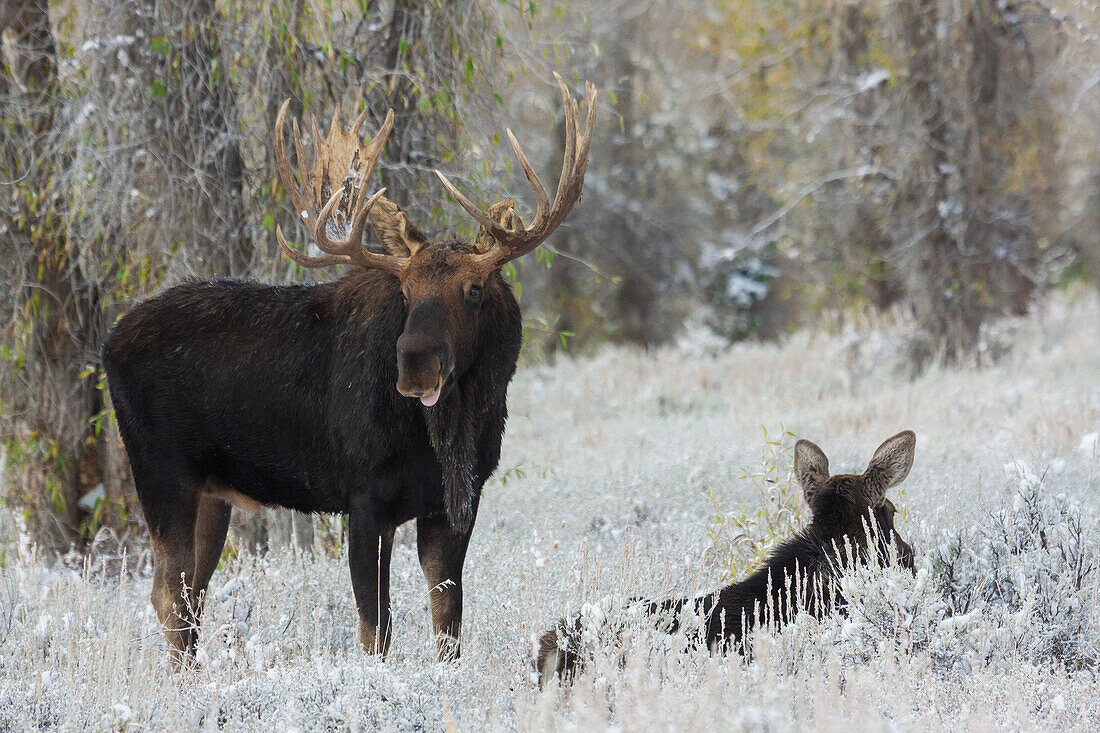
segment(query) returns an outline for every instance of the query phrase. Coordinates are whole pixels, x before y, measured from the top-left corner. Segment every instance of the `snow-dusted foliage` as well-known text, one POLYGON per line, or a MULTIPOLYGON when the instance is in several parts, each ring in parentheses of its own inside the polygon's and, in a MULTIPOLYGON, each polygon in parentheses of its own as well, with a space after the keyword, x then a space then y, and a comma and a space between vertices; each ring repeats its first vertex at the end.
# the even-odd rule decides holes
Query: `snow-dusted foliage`
POLYGON ((752 315, 752 307, 763 300, 769 291, 769 284, 779 273, 769 261, 775 259, 774 247, 757 245, 750 239, 741 235, 729 234, 731 240, 704 246, 698 263, 696 279, 701 295, 698 318, 709 328, 728 339, 741 338, 757 330, 752 315))
POLYGON ((1018 487, 1011 497, 1011 506, 994 509, 979 525, 948 530, 928 555, 937 591, 942 592, 948 610, 957 616, 980 614, 1010 633, 1011 651, 1036 663, 1053 662, 1070 668, 1095 667, 1100 658, 1095 616, 1100 585, 1100 538, 1096 510, 1089 511, 1063 493, 1057 493, 1055 480, 1041 480, 1026 463, 1018 461, 1008 467, 1017 475, 1018 487))
POLYGON ((1038 666, 1093 672, 1098 661, 1095 616, 1098 610, 1098 554, 1097 517, 1063 494, 1053 494, 1025 464, 1012 464, 1019 473, 1008 507, 992 509, 973 526, 956 526, 937 533, 915 576, 899 569, 857 568, 839 580, 847 602, 847 615, 825 621, 818 643, 835 646, 846 658, 861 663, 889 654, 924 655, 937 674, 965 674, 985 665, 997 669, 1027 661, 1038 666))
POLYGON ((899 375, 888 361, 853 360, 848 336, 794 335, 785 346, 741 344, 730 348, 607 349, 589 358, 522 367, 510 394, 511 417, 499 474, 486 488, 466 566, 462 659, 436 663, 426 591, 410 529, 399 530, 393 562, 394 641, 387 661, 366 656, 358 646, 346 551, 329 545, 307 552, 226 556, 214 577, 203 615, 199 669, 173 674, 153 607, 148 555, 71 557, 54 564, 37 558, 13 516, 0 511, 0 730, 180 730, 518 730, 1100 730, 1097 655, 1099 515, 1097 434, 1100 430, 1100 306, 1093 295, 1047 303, 1042 317, 1019 321, 1011 351, 985 370, 928 370, 914 381, 899 375), (841 577, 848 611, 818 620, 802 614, 782 628, 754 633, 749 654, 714 655, 645 624, 628 599, 697 596, 742 575, 781 525, 799 523, 795 494, 772 506, 766 498, 785 486, 791 434, 813 440, 829 454, 833 473, 860 471, 880 439, 906 427, 918 433, 915 465, 905 482, 888 494, 899 509, 898 530, 916 549, 918 573, 867 567, 841 577), (572 688, 537 689, 530 659, 538 637, 557 620, 582 610, 593 658, 572 688))

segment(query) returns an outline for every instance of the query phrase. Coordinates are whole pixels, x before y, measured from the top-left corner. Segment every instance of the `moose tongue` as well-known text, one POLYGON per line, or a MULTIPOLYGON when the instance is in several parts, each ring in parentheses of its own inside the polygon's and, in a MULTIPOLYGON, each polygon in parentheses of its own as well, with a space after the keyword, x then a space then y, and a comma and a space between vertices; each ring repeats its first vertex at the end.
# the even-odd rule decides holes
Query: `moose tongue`
POLYGON ((441 393, 441 390, 436 392, 431 395, 420 397, 421 401, 424 406, 429 407, 433 406, 437 403, 441 393))

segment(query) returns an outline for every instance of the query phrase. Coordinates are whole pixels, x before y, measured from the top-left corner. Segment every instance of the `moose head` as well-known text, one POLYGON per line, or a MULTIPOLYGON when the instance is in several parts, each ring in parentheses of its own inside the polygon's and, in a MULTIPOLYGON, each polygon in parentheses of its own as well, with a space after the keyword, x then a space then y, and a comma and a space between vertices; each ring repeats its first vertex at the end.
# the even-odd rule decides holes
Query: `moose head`
POLYGON ((890 539, 896 542, 899 562, 909 569, 913 568, 913 548, 896 534, 894 522, 896 507, 886 496, 887 490, 899 484, 905 479, 913 465, 916 437, 912 431, 903 431, 883 442, 875 452, 866 470, 861 474, 841 474, 829 476, 829 460, 817 445, 805 439, 796 442, 794 457, 794 475, 803 489, 805 499, 812 512, 812 526, 823 537, 846 537, 866 551, 868 535, 875 538, 879 545, 877 555, 881 559, 887 558, 890 539))
MULTIPOLYGON (((397 280, 405 308, 405 326, 396 344, 398 375, 396 389, 404 396, 418 399, 429 408, 446 396, 456 376, 461 375, 472 359, 480 315, 489 302, 500 302, 507 285, 498 273, 505 264, 532 251, 562 223, 580 198, 594 126, 596 89, 586 84, 587 116, 584 128, 580 128, 578 107, 560 76, 555 74, 565 109, 565 153, 556 194, 552 202, 510 129, 506 132, 535 196, 536 210, 530 226, 525 226, 516 212, 513 199, 504 199, 483 211, 461 194, 441 172, 435 171, 445 187, 481 227, 473 242, 453 240, 434 241, 425 236, 396 204, 384 197, 385 188, 368 197, 367 183, 393 123, 392 109, 375 138, 363 146, 358 134, 367 113, 363 111, 348 132, 341 130, 337 107, 327 138, 321 140, 315 120, 312 124, 316 154, 312 169, 302 175, 309 197, 299 188, 288 162, 282 133, 288 104, 286 100, 278 115, 275 149, 280 175, 291 199, 323 256, 304 255, 288 245, 279 227, 276 231, 278 241, 290 259, 309 269, 343 263, 387 273, 397 280), (361 245, 368 216, 384 251, 375 253, 361 245)), ((296 119, 292 128, 299 165, 306 159, 296 119)))

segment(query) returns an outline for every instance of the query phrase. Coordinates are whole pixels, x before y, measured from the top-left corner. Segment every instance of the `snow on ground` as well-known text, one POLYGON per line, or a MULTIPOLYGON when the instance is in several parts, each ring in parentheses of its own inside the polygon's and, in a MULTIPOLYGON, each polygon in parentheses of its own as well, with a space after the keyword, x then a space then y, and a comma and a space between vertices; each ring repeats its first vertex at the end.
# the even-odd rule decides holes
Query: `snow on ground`
MULTIPOLYGON (((408 532, 393 560, 395 638, 389 659, 380 662, 357 649, 351 587, 344 555, 279 553, 227 560, 212 582, 198 671, 172 674, 151 604, 149 572, 83 572, 39 561, 17 541, 11 517, 0 519, 0 730, 290 730, 707 729, 1078 729, 1100 729, 1095 673, 1098 613, 1098 431, 1100 427, 1100 305, 1094 295, 1059 295, 1036 315, 1001 327, 990 338, 1009 352, 984 370, 930 371, 912 382, 904 374, 901 341, 888 323, 837 336, 798 334, 782 345, 743 345, 716 351, 701 339, 652 352, 610 347, 593 357, 522 367, 510 391, 511 414, 500 470, 486 490, 466 567, 463 657, 457 664, 434 662, 426 588, 408 532), (876 570, 845 579, 853 612, 821 621, 804 618, 778 632, 757 633, 752 658, 713 655, 643 631, 603 649, 573 689, 538 691, 529 674, 533 639, 559 616, 608 597, 697 593, 723 583, 712 541, 716 512, 753 511, 762 501, 758 482, 743 476, 760 472, 766 433, 811 438, 829 454, 834 472, 860 470, 880 441, 906 427, 918 433, 917 461, 907 481, 890 495, 904 512, 898 529, 918 550, 918 576, 876 570)), ((786 437, 779 454, 788 461, 793 438, 786 437)))

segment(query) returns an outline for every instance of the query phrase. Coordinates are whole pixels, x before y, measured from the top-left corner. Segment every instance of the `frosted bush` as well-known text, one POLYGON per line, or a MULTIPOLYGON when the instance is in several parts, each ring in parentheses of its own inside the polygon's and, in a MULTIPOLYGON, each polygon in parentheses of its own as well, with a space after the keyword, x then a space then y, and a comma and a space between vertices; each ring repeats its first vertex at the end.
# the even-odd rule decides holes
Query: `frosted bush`
POLYGON ((758 468, 737 478, 751 486, 752 501, 740 503, 730 511, 724 511, 714 491, 708 486, 705 494, 715 509, 708 532, 712 545, 709 551, 723 571, 723 579, 736 580, 761 566, 775 546, 795 534, 808 519, 809 511, 799 485, 792 478, 792 454, 795 436, 781 426, 770 434, 764 429, 764 441, 758 468))
POLYGON ((990 664, 1011 665, 1022 659, 1037 665, 1055 665, 1073 669, 1094 668, 1099 658, 1093 616, 1097 609, 1097 550, 1096 517, 1084 515, 1079 505, 1061 494, 1054 494, 1025 465, 1013 465, 1017 480, 1010 507, 989 512, 976 526, 943 530, 914 576, 898 568, 856 567, 838 580, 847 602, 847 616, 828 619, 821 633, 821 644, 835 644, 846 658, 863 663, 886 654, 926 654, 938 673, 965 672, 990 664))
POLYGON ((1063 494, 1051 492, 1045 481, 1019 461, 1009 467, 1017 474, 1018 487, 1013 495, 1011 507, 992 511, 976 528, 959 528, 944 534, 929 556, 941 594, 954 613, 963 614, 978 610, 1005 620, 1012 619, 1020 633, 1016 635, 1017 653, 1033 661, 1057 661, 1071 668, 1094 667, 1099 660, 1093 616, 1097 609, 1098 575, 1097 516, 1084 513, 1080 505, 1063 494))

